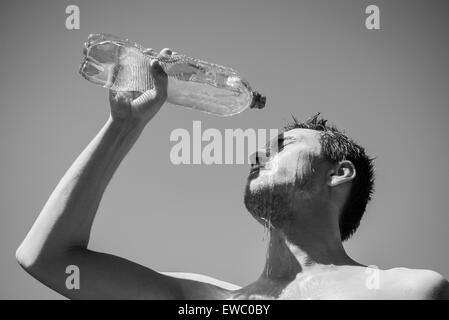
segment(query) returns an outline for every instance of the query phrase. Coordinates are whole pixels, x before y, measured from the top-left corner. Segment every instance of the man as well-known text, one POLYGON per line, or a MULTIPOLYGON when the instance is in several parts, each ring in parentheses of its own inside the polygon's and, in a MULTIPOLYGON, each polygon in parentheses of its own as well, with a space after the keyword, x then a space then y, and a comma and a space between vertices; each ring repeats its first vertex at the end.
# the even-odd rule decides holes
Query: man
MULTIPOLYGON (((17 260, 28 273, 46 285, 67 297, 77 299, 313 299, 429 299, 448 298, 449 283, 435 271, 402 269, 381 270, 371 269, 351 259, 344 250, 342 243, 356 230, 373 188, 373 170, 371 161, 361 147, 317 117, 304 124, 295 121, 264 152, 257 154, 257 163, 253 165, 248 178, 245 194, 245 204, 250 213, 270 230, 268 254, 264 271, 257 280, 243 288, 218 280, 195 274, 173 273, 160 273, 119 257, 87 249, 92 224, 103 193, 117 167, 136 141, 147 123, 155 116, 165 102, 167 93, 167 76, 158 63, 153 60, 150 71, 155 81, 155 88, 137 97, 130 93, 110 93, 111 115, 102 129, 76 160, 58 184, 36 221, 16 253, 17 260), (81 286, 77 291, 66 288, 66 267, 70 265, 77 265, 81 275, 81 286), (370 283, 368 277, 377 271, 375 283, 370 283)), ((161 54, 170 54, 170 50, 164 49, 161 54)))

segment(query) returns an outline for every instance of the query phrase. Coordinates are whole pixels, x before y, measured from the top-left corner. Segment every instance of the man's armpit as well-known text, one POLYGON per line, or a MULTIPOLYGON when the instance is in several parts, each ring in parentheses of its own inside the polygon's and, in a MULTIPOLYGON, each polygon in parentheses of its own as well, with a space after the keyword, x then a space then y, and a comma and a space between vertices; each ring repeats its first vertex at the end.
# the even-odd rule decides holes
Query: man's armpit
POLYGON ((172 272, 159 272, 164 275, 175 278, 180 279, 180 284, 185 297, 185 299, 222 299, 226 298, 226 294, 232 291, 240 289, 242 287, 223 281, 204 275, 192 273, 172 272))

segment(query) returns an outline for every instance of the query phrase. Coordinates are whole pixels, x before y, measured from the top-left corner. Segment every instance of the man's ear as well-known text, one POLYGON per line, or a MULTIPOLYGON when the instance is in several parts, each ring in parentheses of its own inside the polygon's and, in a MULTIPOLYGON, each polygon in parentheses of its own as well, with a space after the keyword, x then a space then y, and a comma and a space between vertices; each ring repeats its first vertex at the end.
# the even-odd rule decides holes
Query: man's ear
POLYGON ((341 161, 329 172, 328 183, 329 186, 333 187, 352 180, 354 179, 356 175, 356 171, 354 166, 352 162, 347 160, 342 160, 344 161, 341 161))

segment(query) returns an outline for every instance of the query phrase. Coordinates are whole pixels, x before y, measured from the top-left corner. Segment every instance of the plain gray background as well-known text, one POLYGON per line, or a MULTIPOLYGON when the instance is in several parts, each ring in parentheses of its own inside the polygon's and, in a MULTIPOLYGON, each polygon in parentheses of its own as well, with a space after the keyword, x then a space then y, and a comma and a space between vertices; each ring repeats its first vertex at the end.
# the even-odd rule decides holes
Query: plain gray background
POLYGON ((251 110, 230 118, 219 118, 167 104, 145 131, 115 175, 104 196, 93 229, 90 248, 119 255, 158 270, 201 273, 244 286, 257 278, 262 269, 265 256, 264 231, 245 210, 242 202, 245 180, 249 169, 247 165, 172 165, 169 159, 171 131, 177 128, 192 130, 192 121, 201 119, 203 128, 280 128, 292 113, 302 120, 319 111, 332 122, 366 147, 369 154, 376 157, 377 182, 374 197, 358 232, 345 246, 350 254, 360 262, 386 268, 398 266, 433 269, 449 278, 448 235, 449 155, 448 99, 449 50, 446 36, 449 25, 447 1, 334 1, 185 0, 137 1, 40 1, 2 0, 0 4, 0 178, 0 212, 0 298, 39 299, 62 298, 21 270, 14 258, 14 253, 62 175, 106 121, 109 109, 106 90, 82 79, 77 70, 82 54, 82 46, 89 33, 104 32, 125 36, 155 49, 167 47, 189 55, 236 68, 249 80, 253 87, 267 96, 267 108, 261 111, 251 110), (65 27, 65 7, 70 4, 78 5, 81 12, 81 30, 68 31, 65 27), (370 4, 379 5, 381 14, 381 31, 367 30, 365 8, 370 4))

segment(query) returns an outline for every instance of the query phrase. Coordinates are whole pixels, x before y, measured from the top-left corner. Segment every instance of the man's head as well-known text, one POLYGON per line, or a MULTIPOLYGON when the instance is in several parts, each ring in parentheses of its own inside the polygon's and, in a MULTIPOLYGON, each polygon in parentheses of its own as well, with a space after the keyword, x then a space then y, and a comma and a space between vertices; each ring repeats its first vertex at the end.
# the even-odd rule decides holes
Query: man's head
POLYGON ((332 126, 328 126, 324 120, 318 114, 302 124, 293 117, 293 122, 285 126, 283 132, 275 139, 271 141, 264 152, 259 151, 256 155, 256 164, 252 165, 245 192, 245 205, 250 212, 258 221, 282 228, 297 221, 304 221, 320 219, 320 215, 332 213, 338 221, 342 241, 348 239, 356 230, 373 191, 374 179, 374 172, 372 160, 365 153, 365 149, 332 126))

